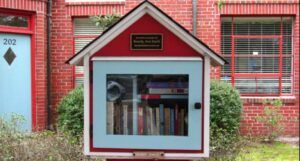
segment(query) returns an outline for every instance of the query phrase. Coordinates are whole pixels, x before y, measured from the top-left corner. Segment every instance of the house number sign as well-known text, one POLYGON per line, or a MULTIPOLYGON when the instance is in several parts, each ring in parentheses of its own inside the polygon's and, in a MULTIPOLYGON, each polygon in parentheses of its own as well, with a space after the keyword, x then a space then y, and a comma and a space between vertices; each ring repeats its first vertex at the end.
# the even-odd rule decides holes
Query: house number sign
POLYGON ((161 34, 131 34, 131 50, 162 50, 163 48, 163 35, 161 34))
POLYGON ((16 45, 16 39, 12 39, 4 38, 3 41, 3 45, 16 45))

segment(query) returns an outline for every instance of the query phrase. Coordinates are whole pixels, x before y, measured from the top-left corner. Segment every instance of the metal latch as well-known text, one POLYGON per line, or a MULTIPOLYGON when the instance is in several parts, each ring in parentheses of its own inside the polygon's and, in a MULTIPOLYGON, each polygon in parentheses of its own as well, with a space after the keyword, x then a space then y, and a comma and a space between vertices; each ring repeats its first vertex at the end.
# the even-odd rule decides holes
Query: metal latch
POLYGON ((197 109, 201 109, 202 106, 200 102, 196 102, 194 105, 194 108, 197 109))

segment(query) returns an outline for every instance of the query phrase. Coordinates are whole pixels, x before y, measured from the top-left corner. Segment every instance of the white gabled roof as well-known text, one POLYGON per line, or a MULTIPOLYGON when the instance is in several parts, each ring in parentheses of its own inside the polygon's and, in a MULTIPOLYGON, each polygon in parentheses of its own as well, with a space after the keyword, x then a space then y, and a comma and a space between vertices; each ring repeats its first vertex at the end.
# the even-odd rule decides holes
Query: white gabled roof
POLYGON ((187 44, 199 53, 210 57, 214 65, 223 65, 227 62, 224 59, 211 49, 204 43, 200 40, 195 37, 189 32, 157 7, 150 2, 146 0, 139 5, 128 13, 123 17, 115 24, 104 32, 104 33, 87 45, 80 51, 66 62, 73 65, 83 65, 83 58, 86 56, 91 56, 102 48, 119 35, 138 20, 146 14, 148 14, 178 37, 187 44))

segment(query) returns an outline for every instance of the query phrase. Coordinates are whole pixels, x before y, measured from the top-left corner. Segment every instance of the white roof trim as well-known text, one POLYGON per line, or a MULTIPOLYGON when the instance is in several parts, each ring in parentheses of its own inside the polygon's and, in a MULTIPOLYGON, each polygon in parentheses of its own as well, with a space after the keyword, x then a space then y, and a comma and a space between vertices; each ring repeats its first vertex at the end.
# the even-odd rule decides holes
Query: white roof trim
POLYGON ((217 64, 224 65, 225 63, 221 58, 217 56, 203 45, 196 40, 195 39, 167 17, 167 16, 162 13, 150 4, 147 2, 137 8, 131 13, 112 28, 98 39, 91 44, 80 52, 79 54, 72 58, 69 62, 71 64, 77 64, 75 65, 82 64, 83 56, 91 56, 102 48, 115 38, 130 26, 138 20, 147 13, 177 36, 183 41, 190 45, 193 49, 200 53, 208 56, 212 58, 217 64))

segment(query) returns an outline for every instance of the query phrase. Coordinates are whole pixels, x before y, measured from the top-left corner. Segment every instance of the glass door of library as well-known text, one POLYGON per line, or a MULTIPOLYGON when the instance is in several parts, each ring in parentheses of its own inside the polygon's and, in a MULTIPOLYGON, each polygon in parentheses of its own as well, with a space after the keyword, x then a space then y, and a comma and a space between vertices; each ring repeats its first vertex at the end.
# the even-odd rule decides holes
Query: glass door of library
POLYGON ((202 104, 202 94, 203 68, 201 60, 169 61, 101 61, 98 60, 93 62, 93 100, 92 104, 93 116, 92 141, 94 148, 111 148, 134 149, 157 149, 180 150, 197 150, 201 149, 202 109, 196 107, 202 104))

